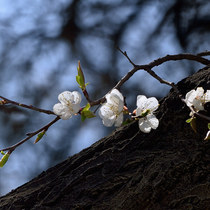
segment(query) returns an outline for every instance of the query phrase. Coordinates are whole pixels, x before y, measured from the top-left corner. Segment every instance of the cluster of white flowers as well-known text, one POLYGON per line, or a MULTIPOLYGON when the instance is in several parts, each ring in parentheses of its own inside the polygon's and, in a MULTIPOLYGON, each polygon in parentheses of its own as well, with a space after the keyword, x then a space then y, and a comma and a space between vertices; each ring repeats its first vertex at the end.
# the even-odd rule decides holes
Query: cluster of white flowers
MULTIPOLYGON (((118 127, 122 125, 123 121, 123 113, 128 108, 124 106, 124 97, 117 89, 113 89, 112 91, 105 96, 106 102, 100 107, 99 111, 99 115, 102 119, 103 124, 108 127, 114 126, 118 127)), ((137 98, 137 104, 136 102, 137 107, 135 111, 134 110, 135 116, 134 116, 138 121, 139 127, 141 131, 145 133, 149 133, 152 129, 156 129, 159 124, 159 120, 155 117, 154 113, 157 109, 159 105, 158 100, 154 97, 147 98, 146 96, 142 95, 138 95, 137 98)), ((80 111, 81 94, 76 91, 71 92, 69 91, 65 91, 58 95, 58 99, 60 103, 55 104, 53 108, 54 113, 64 120, 68 119, 80 111)), ((210 90, 207 90, 204 94, 204 90, 202 87, 198 87, 196 90, 192 90, 187 93, 185 97, 185 101, 186 105, 192 108, 196 112, 201 111, 199 110, 204 110, 205 103, 210 102, 210 90)), ((193 114, 191 111, 191 117, 193 114)))
MULTIPOLYGON (((122 124, 123 120, 124 99, 122 95, 117 89, 113 89, 111 92, 106 95, 106 103, 104 103, 101 107, 99 111, 99 115, 102 119, 104 125, 109 127, 113 125, 114 124, 117 128, 118 127, 122 124)), ((151 129, 155 129, 157 128, 159 124, 159 120, 154 116, 153 112, 157 109, 159 105, 157 99, 153 97, 149 98, 147 98, 143 95, 139 95, 137 98, 137 102, 136 117, 139 118, 139 127, 141 131, 145 133, 150 133, 151 129)))
POLYGON ((207 90, 205 94, 204 91, 205 90, 201 87, 198 87, 196 90, 192 90, 187 93, 185 97, 185 101, 187 106, 189 107, 193 107, 194 108, 196 112, 202 110, 204 110, 204 104, 208 102, 210 102, 210 90, 207 90))
MULTIPOLYGON (((124 97, 117 89, 113 89, 112 91, 105 96, 106 102, 100 107, 99 111, 99 115, 102 119, 103 124, 108 127, 114 126, 118 127, 122 125, 123 121, 123 113, 126 109, 124 105, 124 97)), ((159 106, 157 99, 153 97, 147 98, 143 95, 139 95, 137 98, 137 108, 135 112, 136 113, 136 117, 139 121, 139 127, 141 131, 145 133, 150 133, 151 129, 155 129, 159 126, 159 121, 153 113, 159 106)), ((75 91, 71 92, 69 91, 65 91, 58 95, 58 99, 60 103, 55 104, 53 108, 54 113, 64 120, 69 119, 73 115, 79 112, 80 109, 81 95, 79 92, 75 91)))

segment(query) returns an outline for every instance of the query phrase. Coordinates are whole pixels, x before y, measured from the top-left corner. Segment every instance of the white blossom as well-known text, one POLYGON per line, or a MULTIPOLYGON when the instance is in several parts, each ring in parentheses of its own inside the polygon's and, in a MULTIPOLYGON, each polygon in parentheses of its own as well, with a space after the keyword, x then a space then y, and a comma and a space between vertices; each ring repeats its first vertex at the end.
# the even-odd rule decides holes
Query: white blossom
POLYGON ((197 111, 202 110, 204 110, 203 101, 204 103, 204 89, 202 87, 198 87, 196 90, 192 90, 187 93, 185 97, 185 101, 187 106, 191 107, 193 106, 197 111))
POLYGON ((196 90, 192 90, 187 93, 185 97, 185 101, 187 106, 192 107, 196 110, 194 111, 204 110, 204 104, 208 102, 210 102, 210 90, 207 90, 205 94, 204 92, 204 89, 202 87, 198 87, 196 90))
POLYGON ((69 91, 65 91, 61 93, 60 93, 58 97, 58 100, 62 103, 59 103, 55 104, 53 108, 53 112, 61 118, 61 119, 66 120, 72 117, 72 115, 76 114, 80 109, 81 95, 79 92, 75 91, 71 92, 69 91))
POLYGON ((153 113, 158 107, 159 105, 158 100, 154 97, 147 98, 147 97, 143 95, 139 95, 138 97, 137 95, 137 103, 136 116, 142 117, 139 120, 139 127, 141 131, 145 133, 148 133, 152 130, 150 129, 155 129, 157 128, 159 124, 159 120, 157 119, 153 113))
POLYGON ((112 91, 105 96, 106 100, 106 104, 105 102, 101 107, 99 111, 99 115, 102 119, 103 124, 108 127, 110 127, 114 124, 117 128, 118 127, 122 124, 123 120, 123 115, 124 99, 123 95, 116 89, 113 89, 112 91))

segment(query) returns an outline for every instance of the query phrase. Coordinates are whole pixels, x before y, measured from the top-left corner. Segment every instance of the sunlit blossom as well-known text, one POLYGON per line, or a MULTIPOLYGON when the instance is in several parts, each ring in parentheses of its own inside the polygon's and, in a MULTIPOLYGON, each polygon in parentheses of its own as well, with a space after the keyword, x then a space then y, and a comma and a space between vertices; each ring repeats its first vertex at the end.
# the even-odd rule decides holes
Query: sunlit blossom
POLYGON ((69 91, 65 91, 61 93, 60 93, 58 97, 58 100, 62 103, 59 103, 55 104, 53 108, 53 112, 61 118, 61 119, 66 120, 72 117, 72 115, 76 114, 80 109, 81 95, 79 92, 75 91, 71 92, 69 91))
POLYGON ((204 89, 202 87, 198 87, 196 90, 192 90, 187 93, 185 97, 185 101, 187 106, 192 107, 192 106, 197 110, 202 110, 204 109, 203 104, 204 89))
POLYGON ((110 127, 114 124, 117 128, 118 127, 122 124, 123 120, 123 115, 124 99, 123 95, 116 89, 114 89, 104 97, 106 98, 106 103, 104 103, 101 107, 99 111, 99 115, 102 119, 103 124, 108 127, 110 127))
MULTIPOLYGON (((207 90, 205 94, 204 91, 204 89, 202 87, 198 87, 196 90, 192 90, 187 93, 185 97, 185 101, 187 106, 189 107, 193 107, 197 112, 201 110, 204 110, 204 104, 208 102, 210 102, 210 90, 207 90)), ((192 115, 192 112, 189 114, 192 115)))
POLYGON ((139 95, 138 97, 137 95, 137 103, 136 116, 139 117, 140 117, 139 122, 139 127, 141 131, 145 133, 148 133, 152 130, 150 129, 155 129, 158 127, 159 123, 159 121, 153 113, 157 109, 159 105, 158 100, 154 97, 147 98, 147 97, 143 95, 139 95))

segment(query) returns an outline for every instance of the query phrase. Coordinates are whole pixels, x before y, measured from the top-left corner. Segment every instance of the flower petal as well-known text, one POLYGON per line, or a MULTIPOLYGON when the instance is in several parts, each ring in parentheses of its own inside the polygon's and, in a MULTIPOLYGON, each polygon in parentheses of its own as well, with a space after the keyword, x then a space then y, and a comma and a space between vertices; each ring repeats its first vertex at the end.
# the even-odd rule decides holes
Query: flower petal
POLYGON ((58 103, 53 106, 53 111, 56 115, 60 115, 65 111, 66 107, 66 106, 60 103, 58 103))
POLYGON ((123 121, 123 113, 121 113, 121 114, 117 116, 115 123, 116 128, 117 127, 120 127, 122 125, 123 121))
POLYGON ((210 140, 210 129, 207 133, 205 138, 203 139, 206 140, 210 140))
POLYGON ((156 129, 157 128, 159 124, 159 120, 152 114, 148 114, 150 115, 147 115, 147 120, 152 129, 156 129))
POLYGON ((204 110, 204 107, 201 100, 194 99, 193 102, 193 106, 198 110, 204 110))
POLYGON ((117 89, 113 89, 110 93, 105 96, 107 101, 107 103, 114 105, 116 107, 118 107, 118 111, 121 112, 123 108, 124 104, 124 100, 123 96, 117 89))
POLYGON ((69 91, 65 91, 61 93, 58 95, 58 100, 64 105, 68 105, 68 104, 73 102, 74 98, 71 92, 69 91))
POLYGON ((114 115, 114 112, 112 111, 107 103, 104 104, 104 106, 103 104, 99 110, 99 115, 102 119, 105 118, 109 118, 114 115))
POLYGON ((141 115, 143 111, 141 108, 137 107, 136 112, 136 116, 141 116, 141 115))
POLYGON ((121 112, 123 108, 124 104, 123 100, 122 102, 121 99, 116 95, 110 95, 109 97, 109 101, 106 102, 111 105, 109 106, 114 108, 113 109, 119 112, 121 112))
POLYGON ((81 103, 82 98, 81 94, 77 91, 73 91, 72 93, 73 99, 72 103, 78 104, 81 103))
POLYGON ((103 118, 102 120, 103 124, 107 127, 111 127, 114 123, 116 119, 116 116, 113 115, 112 117, 108 118, 103 118))
POLYGON ((151 127, 147 120, 145 119, 147 118, 140 118, 139 121, 139 127, 141 131, 145 133, 149 133, 151 131, 151 127))
POLYGON ((196 90, 196 93, 198 97, 202 97, 204 94, 204 89, 202 87, 198 87, 196 90))
POLYGON ((137 107, 143 110, 146 108, 144 108, 145 106, 145 102, 146 104, 147 97, 143 95, 138 95, 137 98, 137 107))
POLYGON ((196 91, 194 90, 192 90, 188 92, 185 97, 185 101, 188 107, 192 106, 193 102, 194 98, 195 100, 196 95, 196 91))
POLYGON ((205 94, 204 95, 204 99, 205 103, 210 102, 210 90, 207 90, 205 94))
POLYGON ((60 116, 61 119, 66 120, 72 117, 72 113, 70 112, 65 112, 64 114, 60 116))
POLYGON ((150 111, 153 112, 154 111, 158 108, 159 104, 158 100, 154 97, 151 97, 147 99, 146 104, 145 103, 146 109, 152 110, 150 111))
POLYGON ((66 120, 70 118, 71 116, 72 118, 72 113, 70 112, 68 107, 60 103, 58 103, 53 106, 53 111, 56 115, 60 116, 61 119, 66 120))
POLYGON ((121 92, 116 89, 113 89, 110 93, 111 95, 115 95, 117 97, 122 101, 124 101, 124 99, 123 95, 120 93, 121 92))
POLYGON ((72 104, 72 107, 71 105, 73 112, 72 110, 72 114, 74 114, 78 113, 80 109, 80 105, 78 104, 72 104))

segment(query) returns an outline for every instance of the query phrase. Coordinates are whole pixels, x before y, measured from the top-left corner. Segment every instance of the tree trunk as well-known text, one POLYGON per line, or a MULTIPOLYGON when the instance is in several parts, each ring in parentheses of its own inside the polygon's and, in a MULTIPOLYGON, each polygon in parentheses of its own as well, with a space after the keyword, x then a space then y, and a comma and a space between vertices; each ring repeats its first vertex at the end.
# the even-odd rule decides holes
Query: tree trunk
MULTIPOLYGON (((140 209, 158 210, 171 209, 197 209, 201 210, 210 209, 210 178, 209 174, 210 170, 210 142, 202 140, 206 134, 207 128, 206 122, 198 119, 197 126, 198 133, 195 134, 189 124, 185 122, 189 117, 190 110, 184 104, 172 89, 167 97, 163 98, 160 102, 160 106, 157 113, 160 123, 159 127, 147 135, 139 131, 138 123, 134 122, 118 129, 109 136, 105 137, 86 149, 42 173, 37 177, 15 190, 0 198, 0 209, 84 209, 113 209, 117 210, 140 209)), ((178 83, 178 88, 183 95, 201 85, 205 90, 210 88, 210 68, 206 67, 193 75, 185 79, 178 83)))

